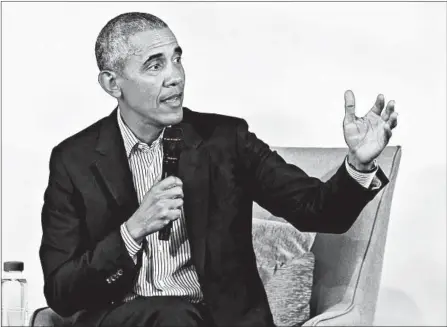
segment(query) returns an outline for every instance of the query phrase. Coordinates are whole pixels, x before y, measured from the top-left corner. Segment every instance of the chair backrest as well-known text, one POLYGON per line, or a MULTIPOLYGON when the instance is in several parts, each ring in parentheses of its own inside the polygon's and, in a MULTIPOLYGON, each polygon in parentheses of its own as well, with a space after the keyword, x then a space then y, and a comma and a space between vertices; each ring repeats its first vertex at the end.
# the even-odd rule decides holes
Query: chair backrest
MULTIPOLYGON (((315 253, 316 263, 314 277, 314 283, 311 302, 311 310, 312 316, 317 315, 337 303, 349 301, 353 302, 355 298, 364 302, 362 314, 372 316, 367 318, 372 322, 380 283, 383 260, 383 256, 393 192, 401 156, 401 146, 389 146, 382 153, 378 159, 379 164, 390 182, 363 210, 354 225, 349 231, 342 235, 317 233, 311 252, 315 253)), ((288 162, 298 166, 311 176, 317 177, 325 181, 331 177, 343 162, 347 152, 347 148, 308 148, 272 147, 288 162)), ((266 215, 258 213, 262 210, 256 203, 253 210, 259 215, 266 215)))

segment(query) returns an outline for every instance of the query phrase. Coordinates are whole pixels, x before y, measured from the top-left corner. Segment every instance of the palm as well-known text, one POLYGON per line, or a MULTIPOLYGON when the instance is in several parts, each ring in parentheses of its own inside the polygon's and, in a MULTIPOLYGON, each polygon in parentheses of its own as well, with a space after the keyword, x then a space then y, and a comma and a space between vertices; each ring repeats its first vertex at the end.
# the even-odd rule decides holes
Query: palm
POLYGON ((379 155, 386 145, 388 141, 384 127, 385 122, 381 118, 381 117, 371 112, 364 116, 366 117, 357 118, 353 121, 344 124, 344 134, 345 140, 348 146, 356 155, 361 162, 367 162, 371 161, 379 155))
POLYGON ((355 103, 354 96, 350 90, 345 93, 345 104, 346 114, 343 122, 344 136, 346 143, 351 151, 357 158, 360 162, 365 163, 371 162, 381 153, 388 143, 391 136, 391 129, 395 127, 397 123, 397 113, 394 113, 394 102, 390 100, 385 111, 381 116, 384 105, 384 101, 383 96, 379 95, 373 108, 363 117, 355 117, 355 103))

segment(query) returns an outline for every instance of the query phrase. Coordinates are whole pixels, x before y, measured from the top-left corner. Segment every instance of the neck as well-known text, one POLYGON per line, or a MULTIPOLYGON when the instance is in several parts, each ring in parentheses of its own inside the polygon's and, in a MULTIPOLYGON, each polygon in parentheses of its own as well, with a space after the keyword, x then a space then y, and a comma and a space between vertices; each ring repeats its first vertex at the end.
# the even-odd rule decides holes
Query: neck
POLYGON ((125 123, 140 141, 149 144, 153 143, 159 136, 163 129, 163 126, 156 126, 152 123, 148 122, 147 120, 131 110, 124 108, 120 105, 120 111, 122 119, 125 123))

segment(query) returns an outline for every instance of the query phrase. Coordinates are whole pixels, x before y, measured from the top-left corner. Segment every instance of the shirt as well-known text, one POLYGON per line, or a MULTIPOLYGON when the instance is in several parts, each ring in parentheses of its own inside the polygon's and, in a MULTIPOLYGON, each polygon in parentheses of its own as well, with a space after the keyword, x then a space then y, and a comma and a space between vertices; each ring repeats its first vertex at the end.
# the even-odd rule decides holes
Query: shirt
MULTIPOLYGON (((158 232, 146 236, 147 247, 142 254, 142 265, 136 282, 131 293, 126 296, 124 301, 128 301, 138 296, 181 296, 194 303, 201 301, 203 297, 195 268, 192 264, 190 246, 188 239, 184 214, 180 218, 174 221, 172 226, 171 235, 168 241, 158 240, 158 232)), ((133 182, 140 205, 146 193, 161 179, 163 152, 162 142, 163 132, 151 145, 141 142, 124 122, 118 108, 118 124, 122 135, 130 169, 133 177, 133 182)), ((136 254, 141 249, 142 245, 135 242, 128 232, 126 225, 122 223, 120 231, 127 250, 132 259, 136 262, 136 254)))
MULTIPOLYGON (((193 303, 200 302, 203 297, 195 268, 191 260, 190 246, 187 234, 184 214, 172 224, 171 236, 168 241, 158 241, 158 232, 146 236, 147 246, 142 255, 142 265, 136 282, 132 291, 125 297, 124 301, 128 301, 138 296, 177 296, 184 297, 193 303)), ((133 178, 134 185, 140 204, 151 187, 161 179, 163 154, 162 140, 163 132, 151 145, 141 142, 124 122, 118 109, 118 124, 124 143, 129 165, 133 178)), ((350 176, 362 186, 368 189, 372 182, 373 189, 380 187, 380 180, 374 177, 378 168, 369 173, 362 173, 350 168, 346 157, 345 166, 350 176)), ((136 262, 136 254, 141 249, 142 245, 135 242, 129 233, 124 222, 121 226, 120 231, 127 250, 132 259, 136 262)))

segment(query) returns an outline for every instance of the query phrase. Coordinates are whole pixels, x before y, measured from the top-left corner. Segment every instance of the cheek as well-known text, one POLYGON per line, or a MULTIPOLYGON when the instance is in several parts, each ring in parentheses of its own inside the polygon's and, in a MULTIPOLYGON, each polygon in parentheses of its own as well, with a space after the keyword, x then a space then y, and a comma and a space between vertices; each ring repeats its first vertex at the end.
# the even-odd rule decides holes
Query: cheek
POLYGON ((139 80, 131 82, 126 85, 126 91, 124 95, 127 96, 127 101, 136 105, 144 107, 156 107, 158 103, 158 99, 160 91, 160 87, 156 81, 139 80))

